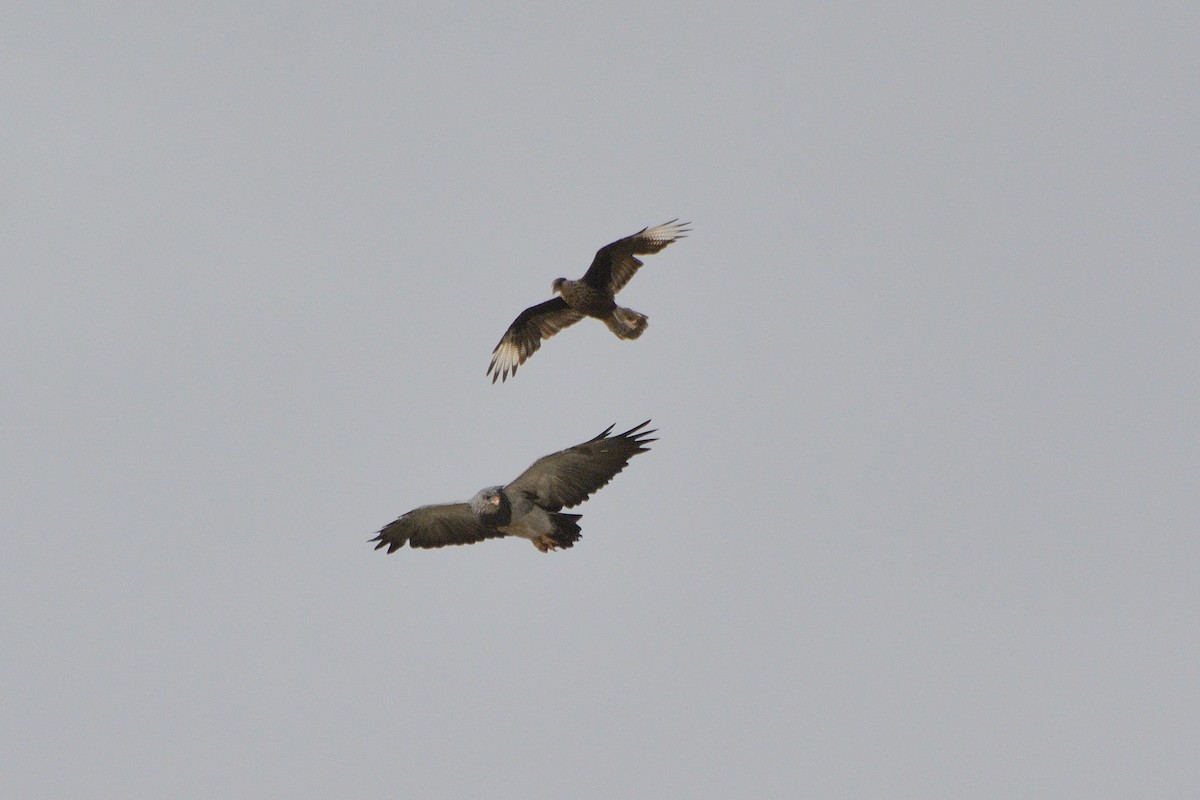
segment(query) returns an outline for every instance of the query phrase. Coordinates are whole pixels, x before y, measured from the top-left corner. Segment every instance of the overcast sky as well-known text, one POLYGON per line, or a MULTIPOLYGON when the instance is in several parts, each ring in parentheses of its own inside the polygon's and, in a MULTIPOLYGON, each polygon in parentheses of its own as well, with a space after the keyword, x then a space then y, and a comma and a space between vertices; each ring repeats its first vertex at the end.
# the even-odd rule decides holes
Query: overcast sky
POLYGON ((603 4, 34 3, 0 12, 3 406, 0 468, 6 553, 0 564, 0 796, 16 798, 1200 797, 1200 344, 1200 130, 1196 3, 603 4), (536 457, 650 417, 661 439, 583 507, 583 539, 571 550, 542 555, 522 539, 384 555, 366 541, 399 513, 511 480, 536 457), (492 347, 519 310, 549 297, 552 278, 580 276, 601 244, 675 217, 693 221, 694 234, 647 260, 620 300, 651 317, 645 336, 625 343, 590 321, 557 335, 503 386, 484 377, 492 347))

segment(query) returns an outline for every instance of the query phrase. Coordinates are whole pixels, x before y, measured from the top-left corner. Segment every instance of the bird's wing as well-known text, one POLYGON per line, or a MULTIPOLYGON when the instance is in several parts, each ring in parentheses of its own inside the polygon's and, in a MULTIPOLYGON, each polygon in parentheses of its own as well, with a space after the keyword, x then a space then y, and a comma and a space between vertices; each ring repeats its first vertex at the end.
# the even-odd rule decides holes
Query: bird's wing
POLYGON ((467 503, 454 503, 422 506, 406 513, 382 528, 371 542, 377 542, 375 549, 386 547, 389 554, 407 543, 412 548, 436 548, 448 545, 461 545, 504 536, 502 532, 486 527, 477 520, 467 503))
POLYGON ((552 299, 526 309, 514 320, 494 349, 487 373, 492 376, 492 383, 506 380, 510 372, 515 376, 518 367, 540 348, 542 338, 550 338, 559 331, 582 319, 582 315, 570 308, 560 295, 552 299))
POLYGON ((557 511, 577 505, 601 488, 626 467, 630 458, 649 449, 647 445, 657 439, 646 438, 656 430, 642 430, 651 421, 647 421, 615 436, 609 436, 613 425, 589 441, 540 458, 505 488, 510 492, 524 492, 540 506, 550 511, 557 511))
POLYGON ((645 228, 637 233, 611 243, 598 250, 592 263, 582 280, 596 288, 614 294, 626 285, 643 263, 636 255, 657 253, 689 232, 688 224, 674 220, 651 228, 645 228))

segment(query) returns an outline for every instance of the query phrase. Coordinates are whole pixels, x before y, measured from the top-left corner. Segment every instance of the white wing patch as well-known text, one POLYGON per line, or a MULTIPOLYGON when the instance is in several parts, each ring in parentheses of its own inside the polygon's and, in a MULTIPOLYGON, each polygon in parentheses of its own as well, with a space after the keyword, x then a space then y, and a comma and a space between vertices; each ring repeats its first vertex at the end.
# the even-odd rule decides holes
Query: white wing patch
POLYGON ((503 381, 511 374, 515 376, 518 368, 528 356, 522 354, 521 348, 514 342, 507 338, 497 346, 487 372, 493 375, 493 384, 497 376, 503 381))
POLYGON ((690 229, 686 227, 689 223, 680 223, 674 220, 645 230, 640 237, 656 243, 662 243, 664 247, 686 236, 690 229))

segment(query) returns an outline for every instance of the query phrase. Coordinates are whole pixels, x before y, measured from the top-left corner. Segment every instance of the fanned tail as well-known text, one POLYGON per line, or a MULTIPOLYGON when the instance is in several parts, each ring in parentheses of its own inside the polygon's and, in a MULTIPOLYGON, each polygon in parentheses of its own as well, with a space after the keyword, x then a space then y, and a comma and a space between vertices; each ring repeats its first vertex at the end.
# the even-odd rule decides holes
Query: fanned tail
POLYGON ((622 339, 636 339, 642 335, 648 325, 648 317, 645 315, 631 309, 620 307, 616 307, 611 315, 604 320, 608 328, 617 336, 622 339))
POLYGON ((550 515, 555 525, 555 530, 550 536, 559 548, 569 548, 581 538, 581 527, 577 522, 583 515, 557 512, 550 515))

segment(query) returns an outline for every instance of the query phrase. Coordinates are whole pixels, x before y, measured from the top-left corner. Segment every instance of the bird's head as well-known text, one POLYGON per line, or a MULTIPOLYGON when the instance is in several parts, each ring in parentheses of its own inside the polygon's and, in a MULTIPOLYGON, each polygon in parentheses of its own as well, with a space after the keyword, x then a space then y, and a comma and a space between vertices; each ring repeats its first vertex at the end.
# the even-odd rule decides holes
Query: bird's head
POLYGON ((561 292, 563 286, 568 280, 564 278, 560 277, 556 278, 552 281, 552 294, 562 293, 561 292))
POLYGON ((501 486, 493 486, 481 490, 471 499, 469 504, 472 512, 480 521, 491 527, 497 527, 508 523, 511 517, 511 509, 507 498, 504 494, 501 486))

